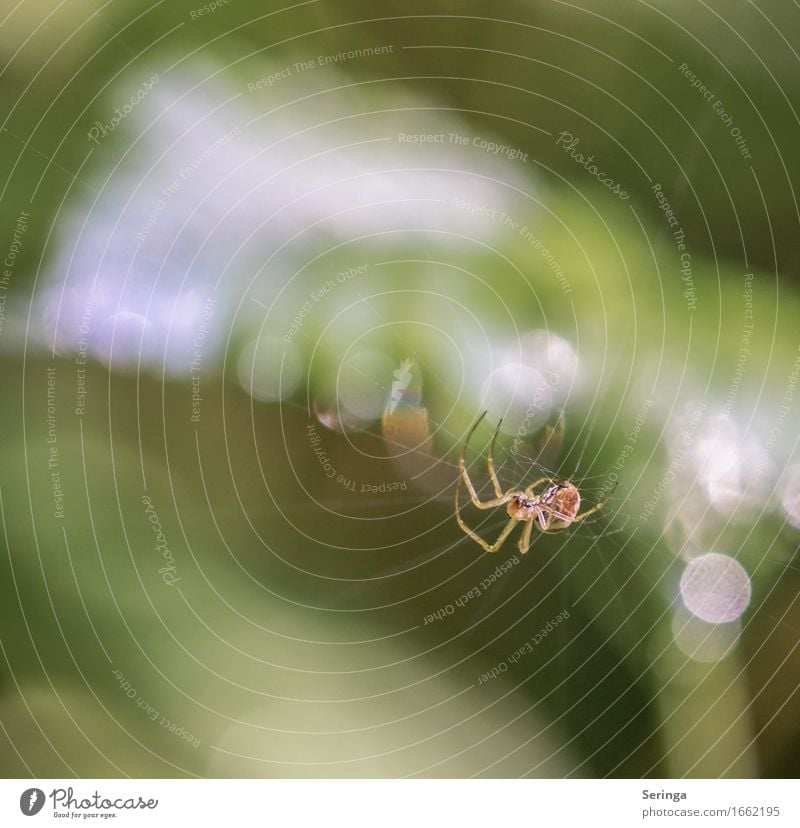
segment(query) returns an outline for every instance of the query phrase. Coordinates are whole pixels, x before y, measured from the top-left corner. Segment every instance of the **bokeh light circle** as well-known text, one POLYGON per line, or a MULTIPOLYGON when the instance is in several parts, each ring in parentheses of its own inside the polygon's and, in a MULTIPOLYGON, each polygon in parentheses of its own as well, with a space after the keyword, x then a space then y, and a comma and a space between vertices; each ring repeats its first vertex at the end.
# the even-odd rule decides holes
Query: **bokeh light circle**
POLYGON ((291 396, 300 384, 303 374, 303 360, 296 347, 283 342, 278 337, 262 337, 249 343, 242 349, 237 364, 237 377, 242 388, 255 399, 265 402, 284 400, 291 396))
POLYGON ((712 552, 695 558, 688 563, 681 577, 680 590, 683 601, 687 609, 699 618, 710 623, 721 623, 730 622, 740 617, 749 606, 752 590, 750 578, 745 569, 734 559, 726 555, 712 552))
POLYGON ((552 413, 553 401, 552 392, 545 375, 542 371, 519 362, 507 362, 492 372, 484 385, 482 395, 482 407, 488 411, 489 422, 496 422, 503 419, 501 429, 504 433, 522 436, 535 432, 545 424, 552 413))

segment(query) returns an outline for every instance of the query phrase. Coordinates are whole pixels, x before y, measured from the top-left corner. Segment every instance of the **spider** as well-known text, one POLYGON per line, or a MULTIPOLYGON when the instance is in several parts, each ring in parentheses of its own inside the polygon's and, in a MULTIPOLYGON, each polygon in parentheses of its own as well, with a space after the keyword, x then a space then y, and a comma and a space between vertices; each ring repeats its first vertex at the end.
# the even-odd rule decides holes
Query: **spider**
POLYGON ((523 490, 512 488, 503 493, 494 468, 493 451, 502 420, 498 424, 490 444, 487 463, 489 473, 496 497, 483 503, 479 498, 465 466, 464 458, 470 439, 487 412, 484 412, 470 429, 459 457, 459 475, 455 495, 455 512, 459 527, 488 552, 497 552, 519 522, 525 523, 518 546, 521 555, 529 550, 534 523, 543 533, 559 533, 603 508, 610 495, 593 507, 579 515, 581 499, 578 487, 566 480, 555 481, 548 477, 543 477, 530 484, 523 490), (494 543, 490 545, 467 526, 460 514, 460 496, 462 480, 466 484, 472 501, 477 508, 487 510, 506 504, 509 520, 494 543), (538 494, 534 494, 534 489, 544 483, 550 484, 538 494))

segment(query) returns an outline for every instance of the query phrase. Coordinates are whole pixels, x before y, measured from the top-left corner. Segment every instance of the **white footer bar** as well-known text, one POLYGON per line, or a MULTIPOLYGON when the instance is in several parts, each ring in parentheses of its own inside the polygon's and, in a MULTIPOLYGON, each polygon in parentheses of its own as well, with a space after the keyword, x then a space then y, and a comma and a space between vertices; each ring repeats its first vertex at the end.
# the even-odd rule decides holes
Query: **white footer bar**
POLYGON ((53 823, 171 826, 189 825, 256 826, 308 826, 312 828, 450 828, 510 828, 518 826, 556 826, 597 828, 641 825, 740 826, 800 826, 800 785, 794 780, 255 780, 0 780, 0 826, 53 823))

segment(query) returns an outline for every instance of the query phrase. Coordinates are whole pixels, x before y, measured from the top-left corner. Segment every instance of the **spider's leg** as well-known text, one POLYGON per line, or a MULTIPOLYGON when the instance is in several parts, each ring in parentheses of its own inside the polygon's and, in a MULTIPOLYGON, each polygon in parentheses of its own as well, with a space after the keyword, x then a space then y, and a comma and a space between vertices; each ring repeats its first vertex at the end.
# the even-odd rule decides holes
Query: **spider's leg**
POLYGON ((533 526, 533 521, 529 521, 524 527, 518 546, 521 555, 527 553, 531 543, 531 538, 533 526))
POLYGON ((503 495, 497 483, 496 478, 492 478, 498 496, 494 499, 484 502, 480 500, 468 473, 464 458, 470 438, 487 412, 484 412, 471 429, 464 444, 459 460, 459 485, 462 478, 466 485, 473 503, 477 508, 484 509, 494 508, 509 501, 509 494, 503 495))
POLYGON ((550 516, 549 518, 545 516, 545 510, 539 506, 536 517, 538 519, 542 532, 548 532, 550 523, 552 518, 552 510, 550 510, 550 516))
POLYGON ((498 537, 494 544, 485 546, 487 552, 494 552, 498 551, 518 522, 515 518, 510 518, 508 522, 498 537))
POLYGON ((583 513, 576 516, 572 521, 574 524, 581 521, 590 515, 602 509, 613 494, 616 489, 617 485, 616 482, 614 486, 607 496, 593 507, 583 513))
POLYGON ((460 493, 460 478, 456 488, 456 518, 459 526, 466 535, 475 541, 487 552, 493 552, 497 551, 513 529, 517 522, 514 518, 510 518, 500 535, 494 544, 489 544, 483 539, 473 530, 467 526, 460 513, 459 495, 460 493))
POLYGON ((535 488, 544 482, 550 482, 550 477, 542 477, 527 486, 524 491, 527 496, 531 496, 533 493, 533 489, 535 488))
POLYGON ((583 520, 590 515, 602 509, 607 501, 604 500, 594 506, 583 513, 578 515, 570 521, 573 523, 577 523, 583 520))
POLYGON ((502 491, 495 470, 493 458, 493 453, 497 437, 503 420, 502 417, 499 421, 491 441, 488 454, 487 463, 489 473, 497 498, 502 497, 502 491))
POLYGON ((459 476, 455 490, 454 502, 456 519, 460 527, 466 531, 467 530, 460 513, 460 500, 461 484, 462 478, 459 476))
POLYGON ((547 509, 549 516, 558 520, 570 522, 574 522, 576 519, 569 516, 555 511, 552 507, 544 506, 543 509, 547 509))
POLYGON ((508 494, 483 502, 479 499, 465 467, 462 467, 459 482, 463 479, 468 489, 472 501, 475 506, 480 509, 491 509, 506 503, 511 499, 508 494))
POLYGON ((555 534, 564 531, 572 525, 579 522, 585 517, 599 510, 603 504, 601 503, 581 515, 574 517, 560 513, 548 506, 543 507, 539 514, 539 520, 543 532, 550 534, 555 534), (549 526, 554 519, 569 524, 566 526, 554 529, 549 526), (545 520, 542 515, 546 509, 548 517, 545 520))

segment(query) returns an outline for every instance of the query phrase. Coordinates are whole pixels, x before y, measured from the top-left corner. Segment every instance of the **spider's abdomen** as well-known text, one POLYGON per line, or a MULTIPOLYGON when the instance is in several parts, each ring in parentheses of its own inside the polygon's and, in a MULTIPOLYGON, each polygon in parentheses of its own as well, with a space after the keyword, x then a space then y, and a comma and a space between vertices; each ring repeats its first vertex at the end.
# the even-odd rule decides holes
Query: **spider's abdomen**
POLYGON ((563 482, 548 490, 542 498, 542 502, 547 504, 553 511, 549 529, 562 529, 568 527, 576 517, 580 508, 581 500, 578 488, 569 482, 563 482))

